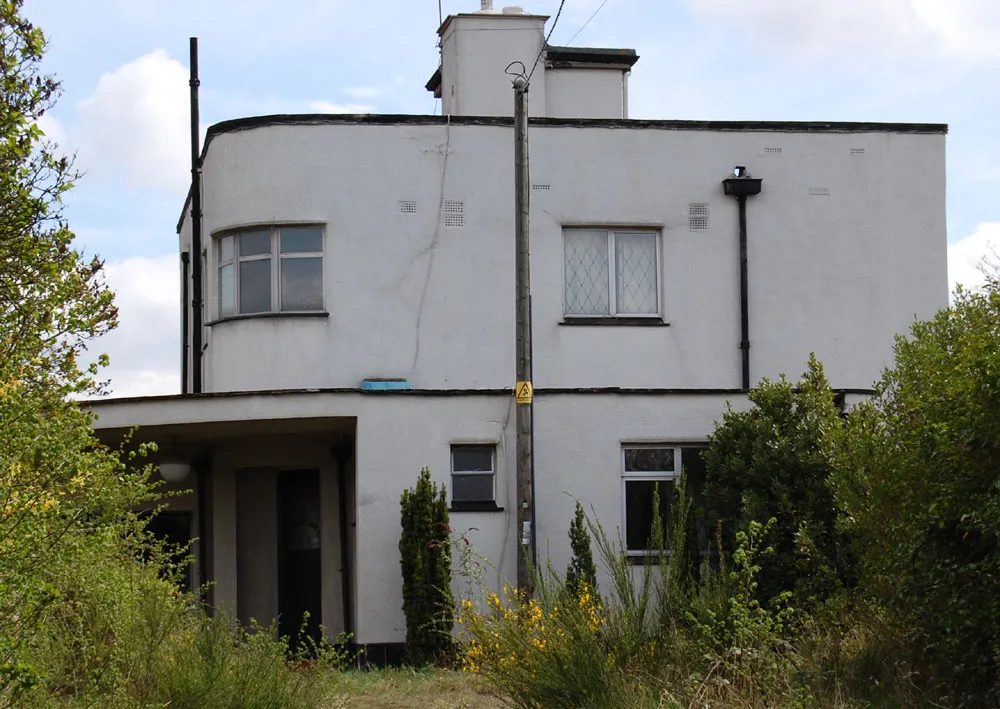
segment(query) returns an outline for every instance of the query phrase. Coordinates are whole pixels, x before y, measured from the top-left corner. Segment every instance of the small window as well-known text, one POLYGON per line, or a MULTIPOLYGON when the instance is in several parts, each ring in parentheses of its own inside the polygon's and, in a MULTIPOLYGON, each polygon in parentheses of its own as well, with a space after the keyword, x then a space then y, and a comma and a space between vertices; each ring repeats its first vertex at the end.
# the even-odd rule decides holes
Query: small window
POLYGON ((659 245, 658 232, 579 229, 566 229, 564 233, 564 312, 567 317, 658 317, 660 313, 659 292, 659 245))
POLYGON ((479 505, 490 506, 495 505, 495 445, 456 445, 451 448, 452 470, 452 485, 451 498, 454 506, 469 505, 479 505))
POLYGON ((296 312, 321 311, 323 307, 322 273, 323 269, 323 231, 320 227, 310 226, 247 230, 217 238, 219 302, 219 317, 274 312, 296 312))

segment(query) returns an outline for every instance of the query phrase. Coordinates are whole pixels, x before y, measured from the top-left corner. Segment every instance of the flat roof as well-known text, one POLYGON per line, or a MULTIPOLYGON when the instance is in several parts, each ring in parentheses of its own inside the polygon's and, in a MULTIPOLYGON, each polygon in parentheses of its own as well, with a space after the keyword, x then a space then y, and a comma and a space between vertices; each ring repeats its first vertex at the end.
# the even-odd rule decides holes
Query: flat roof
MULTIPOLYGON (((529 124, 536 127, 606 128, 642 130, 740 132, 829 133, 889 133, 912 134, 948 134, 948 124, 918 123, 843 122, 807 121, 748 121, 574 118, 530 117, 529 124)), ((214 124, 208 128, 200 159, 202 163, 213 139, 220 135, 277 126, 362 125, 378 126, 395 125, 441 125, 513 127, 513 117, 494 116, 389 114, 277 114, 232 119, 214 124)), ((183 210, 176 228, 179 233, 188 210, 191 196, 189 187, 183 210)))
POLYGON ((624 48, 600 48, 553 46, 549 45, 546 50, 545 54, 547 66, 555 68, 585 65, 598 65, 626 69, 631 67, 638 61, 639 57, 634 49, 624 48))

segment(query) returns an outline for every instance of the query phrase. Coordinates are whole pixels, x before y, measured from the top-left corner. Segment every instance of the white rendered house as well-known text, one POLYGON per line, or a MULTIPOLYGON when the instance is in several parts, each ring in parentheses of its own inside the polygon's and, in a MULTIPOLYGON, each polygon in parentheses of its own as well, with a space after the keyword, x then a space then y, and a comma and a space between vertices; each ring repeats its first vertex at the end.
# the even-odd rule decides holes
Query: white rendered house
POLYGON ((559 569, 569 560, 567 529, 578 496, 639 555, 648 533, 652 485, 698 465, 697 451, 728 402, 745 406, 744 361, 752 384, 765 377, 800 374, 814 351, 845 400, 864 395, 890 360, 893 336, 947 305, 945 198, 945 125, 634 120, 628 117, 628 76, 638 57, 633 50, 543 47, 544 17, 507 10, 453 15, 440 27, 442 61, 427 87, 441 98, 443 115, 286 115, 243 118, 211 126, 201 156, 201 253, 193 252, 190 199, 178 226, 181 258, 202 265, 201 348, 195 348, 192 269, 185 268, 184 395, 95 401, 98 435, 112 443, 133 425, 169 459, 193 465, 163 526, 196 538, 192 583, 213 582, 210 601, 264 622, 280 615, 289 628, 308 609, 334 634, 344 629, 369 648, 391 647, 405 638, 398 553, 400 494, 426 465, 449 490, 453 522, 509 580, 515 577, 514 284, 513 94, 507 64, 540 59, 530 84, 531 260, 536 541, 559 569), (746 200, 746 299, 742 305, 739 204, 723 187, 738 165, 761 189, 746 200))

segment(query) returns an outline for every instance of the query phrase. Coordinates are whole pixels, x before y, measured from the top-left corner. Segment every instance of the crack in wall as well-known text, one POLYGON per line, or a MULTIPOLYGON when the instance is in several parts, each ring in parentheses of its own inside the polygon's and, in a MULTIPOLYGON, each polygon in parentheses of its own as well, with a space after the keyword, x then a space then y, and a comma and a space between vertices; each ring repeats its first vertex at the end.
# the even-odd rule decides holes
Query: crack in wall
POLYGON ((414 352, 412 360, 410 373, 411 377, 416 371, 420 355, 421 328, 425 303, 433 270, 435 253, 439 244, 445 196, 445 188, 451 137, 451 123, 449 114, 445 127, 445 139, 443 147, 443 157, 439 190, 439 198, 433 235, 429 245, 413 256, 411 260, 411 265, 424 255, 429 255, 426 273, 424 279, 418 304, 414 338, 414 352))

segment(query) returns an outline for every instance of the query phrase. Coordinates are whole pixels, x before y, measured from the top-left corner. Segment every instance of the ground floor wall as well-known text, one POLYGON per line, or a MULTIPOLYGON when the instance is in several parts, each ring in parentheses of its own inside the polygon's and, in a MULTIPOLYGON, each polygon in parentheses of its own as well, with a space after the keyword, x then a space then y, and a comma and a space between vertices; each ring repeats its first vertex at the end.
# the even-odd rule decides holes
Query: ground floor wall
MULTIPOLYGON (((399 552, 401 492, 415 483, 422 467, 451 494, 451 457, 453 445, 485 444, 495 447, 495 510, 451 512, 452 533, 466 537, 480 560, 483 580, 493 588, 516 577, 517 534, 515 403, 510 393, 375 395, 319 392, 225 398, 179 399, 174 407, 172 428, 140 428, 139 439, 178 438, 179 450, 199 450, 195 476, 181 484, 197 491, 175 502, 194 513, 205 507, 195 526, 197 566, 212 585, 209 600, 247 622, 252 618, 266 625, 281 611, 278 492, 284 471, 306 468, 317 471, 321 619, 329 637, 346 630, 359 645, 401 643, 405 638, 399 552)), ((614 538, 622 525, 622 444, 703 444, 731 400, 735 409, 747 407, 745 396, 723 393, 566 393, 536 394, 534 445, 536 545, 540 559, 563 571, 571 556, 567 532, 577 498, 614 538)), ((134 422, 142 427, 144 411, 163 420, 163 413, 136 406, 106 417, 120 428, 134 422)), ((466 593, 460 557, 455 555, 455 595, 466 593)))

